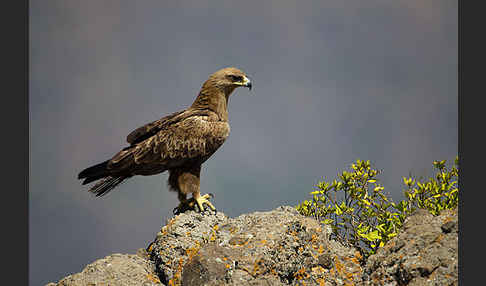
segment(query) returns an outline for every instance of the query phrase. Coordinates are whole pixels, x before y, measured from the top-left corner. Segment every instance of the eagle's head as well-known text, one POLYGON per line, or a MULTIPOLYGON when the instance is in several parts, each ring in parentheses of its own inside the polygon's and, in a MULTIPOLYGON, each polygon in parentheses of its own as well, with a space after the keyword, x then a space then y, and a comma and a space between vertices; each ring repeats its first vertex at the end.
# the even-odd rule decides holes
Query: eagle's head
POLYGON ((212 74, 208 79, 203 85, 203 89, 211 89, 216 88, 223 92, 227 97, 238 87, 248 87, 251 91, 252 85, 250 80, 245 73, 238 69, 233 67, 228 67, 219 70, 212 74))

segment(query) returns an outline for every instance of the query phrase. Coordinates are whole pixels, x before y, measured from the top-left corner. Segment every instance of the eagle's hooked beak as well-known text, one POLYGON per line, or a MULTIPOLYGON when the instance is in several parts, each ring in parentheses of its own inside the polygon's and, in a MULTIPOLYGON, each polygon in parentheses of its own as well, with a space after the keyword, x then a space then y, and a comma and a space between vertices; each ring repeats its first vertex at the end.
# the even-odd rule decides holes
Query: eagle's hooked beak
POLYGON ((249 78, 245 76, 243 79, 243 86, 248 87, 250 91, 252 88, 252 84, 249 78))

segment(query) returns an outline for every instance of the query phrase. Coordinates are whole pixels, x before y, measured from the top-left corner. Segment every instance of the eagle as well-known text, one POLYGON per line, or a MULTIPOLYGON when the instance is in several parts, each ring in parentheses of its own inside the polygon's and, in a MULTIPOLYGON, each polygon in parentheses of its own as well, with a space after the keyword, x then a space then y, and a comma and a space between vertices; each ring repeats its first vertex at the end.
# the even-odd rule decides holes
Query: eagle
POLYGON ((216 210, 209 200, 213 194, 200 195, 200 174, 202 164, 220 148, 230 133, 230 126, 228 120, 228 103, 229 97, 237 87, 246 87, 251 90, 252 84, 248 76, 239 69, 231 67, 221 69, 210 75, 203 85, 195 100, 189 108, 168 115, 138 128, 131 132, 126 139, 129 145, 118 152, 110 159, 85 169, 79 173, 78 179, 84 179, 82 185, 97 181, 88 191, 99 197, 106 195, 118 185, 128 179, 136 175, 147 176, 159 174, 168 171, 169 175, 168 180, 169 190, 177 192, 180 204, 172 211, 177 214, 190 209, 203 212, 205 205, 215 212, 216 210), (192 194, 191 199, 187 198, 187 194, 192 194))

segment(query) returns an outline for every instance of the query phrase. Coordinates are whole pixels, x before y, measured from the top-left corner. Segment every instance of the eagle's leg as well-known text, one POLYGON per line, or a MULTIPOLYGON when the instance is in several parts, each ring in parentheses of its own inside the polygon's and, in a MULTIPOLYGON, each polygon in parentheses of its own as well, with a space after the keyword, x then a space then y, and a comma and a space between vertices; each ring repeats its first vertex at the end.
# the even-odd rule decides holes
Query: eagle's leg
POLYGON ((173 211, 176 213, 180 213, 185 211, 189 209, 195 209, 196 204, 198 207, 198 211, 203 213, 205 204, 212 210, 216 210, 214 206, 210 203, 209 199, 212 195, 207 194, 200 196, 200 172, 201 166, 196 166, 196 167, 173 170, 170 172, 169 179, 169 183, 171 186, 176 185, 175 188, 178 192, 178 196, 180 203, 178 207, 173 211), (192 198, 187 200, 186 195, 192 192, 192 198))
POLYGON ((193 209, 195 204, 193 199, 189 199, 188 201, 186 194, 183 193, 179 191, 178 194, 178 198, 180 202, 178 206, 177 207, 173 209, 173 213, 176 215, 184 212, 188 210, 193 209))

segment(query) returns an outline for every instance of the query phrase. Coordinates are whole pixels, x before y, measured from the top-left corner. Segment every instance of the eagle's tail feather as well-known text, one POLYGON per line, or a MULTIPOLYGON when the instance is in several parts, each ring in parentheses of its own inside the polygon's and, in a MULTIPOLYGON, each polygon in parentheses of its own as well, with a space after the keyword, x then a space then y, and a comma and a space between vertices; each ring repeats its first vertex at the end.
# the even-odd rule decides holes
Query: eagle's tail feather
POLYGON ((125 176, 121 176, 117 177, 108 176, 102 180, 92 187, 89 191, 90 192, 94 194, 98 197, 106 195, 106 194, 112 190, 126 179, 130 177, 125 176))
POLYGON ((107 168, 107 167, 109 160, 103 162, 85 169, 79 173, 78 178, 78 179, 82 179, 85 178, 84 182, 83 180, 83 185, 89 183, 93 181, 107 176, 108 175, 107 168))

